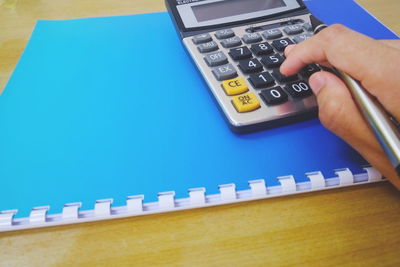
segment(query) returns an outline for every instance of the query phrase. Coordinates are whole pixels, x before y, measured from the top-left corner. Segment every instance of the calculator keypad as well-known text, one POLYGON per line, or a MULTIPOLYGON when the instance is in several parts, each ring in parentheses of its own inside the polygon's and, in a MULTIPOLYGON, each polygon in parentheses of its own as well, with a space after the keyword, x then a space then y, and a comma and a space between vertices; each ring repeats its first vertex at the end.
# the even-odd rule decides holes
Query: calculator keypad
POLYGON ((281 74, 279 68, 285 59, 283 52, 288 45, 302 42, 312 36, 310 25, 305 17, 300 17, 304 22, 255 32, 247 31, 251 26, 241 26, 189 37, 186 45, 197 62, 201 54, 203 64, 199 63, 199 68, 206 79, 223 110, 230 121, 239 125, 249 125, 278 118, 283 118, 309 110, 315 109, 317 104, 308 83, 308 78, 314 73, 322 69, 313 63, 294 75, 288 76, 281 74))
POLYGON ((254 93, 247 93, 241 95, 235 96, 232 98, 232 102, 237 111, 241 113, 253 111, 257 109, 261 106, 259 101, 254 93))
POLYGON ((248 33, 250 34, 245 34, 242 39, 243 39, 243 41, 247 44, 256 43, 262 41, 262 38, 260 34, 258 33, 248 33))
POLYGON ((284 28, 285 33, 289 35, 293 35, 302 33, 303 32, 303 28, 302 25, 291 25, 289 26, 284 28))
POLYGON ((218 45, 215 41, 211 41, 209 42, 200 44, 199 46, 198 44, 198 50, 202 53, 211 52, 217 50, 218 50, 218 45))
POLYGON ((266 88, 274 84, 275 84, 275 79, 273 78, 269 72, 261 72, 263 73, 259 73, 250 75, 249 80, 253 86, 257 89, 262 88, 266 88))
POLYGON ((203 34, 202 34, 194 36, 193 39, 192 38, 194 44, 199 44, 208 42, 212 41, 211 35, 207 33, 203 34))
POLYGON ((232 49, 229 51, 229 55, 231 56, 233 60, 240 60, 250 58, 252 57, 252 54, 248 47, 244 46, 246 47, 241 47, 232 49))
POLYGON ((285 103, 287 100, 288 102, 288 95, 283 91, 281 87, 274 87, 274 88, 263 90, 261 91, 260 95, 263 100, 269 105, 275 105, 285 103))
POLYGON ((272 42, 272 44, 277 51, 282 52, 283 52, 288 45, 293 44, 294 44, 293 41, 292 41, 288 38, 283 38, 285 39, 276 40, 272 42))
POLYGON ((259 72, 263 70, 263 67, 259 60, 252 58, 253 59, 249 59, 241 60, 238 65, 242 72, 246 74, 259 72))
POLYGON ((239 37, 235 36, 233 37, 231 37, 221 41, 222 46, 226 48, 229 48, 241 45, 242 43, 241 39, 239 37))
POLYGON ((233 78, 237 76, 237 72, 235 68, 232 64, 227 64, 213 69, 212 71, 214 75, 218 81, 222 81, 224 80, 233 78))
POLYGON ((282 55, 278 54, 274 54, 272 55, 266 56, 261 58, 261 62, 268 68, 276 68, 280 66, 284 61, 284 57, 282 55))
POLYGON ((226 94, 230 96, 232 95, 236 95, 247 92, 249 90, 248 87, 248 86, 244 79, 239 77, 234 79, 228 80, 223 81, 222 86, 226 94))
POLYGON ((224 30, 220 30, 215 33, 216 38, 221 40, 222 39, 231 38, 229 37, 234 37, 235 35, 235 34, 232 29, 222 29, 224 30))
POLYGON ((218 52, 211 53, 206 55, 204 59, 208 65, 208 66, 212 67, 217 66, 228 63, 228 60, 224 53, 221 51, 216 51, 218 52))
POLYGON ((267 42, 263 42, 265 43, 253 44, 251 47, 251 49, 256 56, 267 55, 272 53, 273 51, 273 47, 267 42))
POLYGON ((279 29, 271 29, 266 31, 262 34, 266 40, 271 40, 275 39, 280 38, 283 36, 282 31, 279 29))

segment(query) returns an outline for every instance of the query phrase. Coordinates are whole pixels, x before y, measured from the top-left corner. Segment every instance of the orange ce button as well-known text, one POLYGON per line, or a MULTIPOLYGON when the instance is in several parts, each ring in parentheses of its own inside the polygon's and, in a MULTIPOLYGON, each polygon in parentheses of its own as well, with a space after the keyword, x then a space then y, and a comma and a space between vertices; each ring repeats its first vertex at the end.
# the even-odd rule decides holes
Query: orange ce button
POLYGON ((227 95, 235 95, 247 92, 248 91, 248 87, 244 79, 242 78, 236 78, 234 79, 226 80, 222 82, 222 86, 224 90, 227 95))

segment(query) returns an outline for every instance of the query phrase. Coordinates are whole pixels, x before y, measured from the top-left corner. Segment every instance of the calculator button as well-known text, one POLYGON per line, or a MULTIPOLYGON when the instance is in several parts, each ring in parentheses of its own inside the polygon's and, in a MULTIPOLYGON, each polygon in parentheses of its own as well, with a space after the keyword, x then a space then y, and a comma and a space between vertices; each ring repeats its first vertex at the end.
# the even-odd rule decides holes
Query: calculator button
POLYGON ((308 96, 312 94, 312 92, 309 86, 306 82, 302 81, 296 81, 298 82, 291 83, 286 86, 285 89, 293 98, 297 98, 304 97, 308 96))
POLYGON ((321 70, 318 66, 314 64, 311 64, 307 66, 300 71, 300 73, 304 78, 308 78, 313 74, 321 70))
POLYGON ((323 72, 324 71, 329 72, 337 76, 338 76, 338 74, 334 69, 322 66, 320 66, 323 72))
POLYGON ((214 75, 218 81, 221 81, 234 78, 237 76, 237 72, 232 64, 228 64, 216 68, 212 70, 212 71, 214 75))
POLYGON ((272 71, 272 75, 277 81, 282 82, 287 82, 294 81, 298 79, 298 75, 297 74, 289 76, 286 76, 280 73, 279 69, 276 69, 272 71))
POLYGON ((200 34, 193 37, 192 39, 194 43, 195 44, 199 44, 208 42, 212 41, 212 39, 210 35, 211 34, 205 33, 204 34, 200 34))
POLYGON ((227 58, 223 52, 219 51, 213 53, 205 55, 204 59, 208 65, 208 66, 212 67, 217 66, 224 64, 227 64, 228 62, 227 58))
POLYGON ((239 63, 239 67, 242 71, 244 73, 252 73, 259 72, 263 70, 263 66, 262 65, 258 60, 259 59, 252 58, 254 59, 249 59, 241 60, 239 63))
POLYGON ((250 93, 243 94, 241 95, 235 96, 232 98, 232 102, 237 111, 241 113, 246 112, 254 111, 260 107, 260 103, 255 94, 250 92, 250 93))
POLYGON ((272 54, 274 55, 266 56, 265 56, 261 58, 261 62, 268 68, 275 68, 280 66, 284 61, 284 57, 279 54, 272 54))
POLYGON ((269 72, 264 72, 262 73, 250 75, 249 79, 252 85, 256 88, 265 88, 273 85, 274 83, 275 85, 275 81, 274 79, 269 72))
POLYGON ((235 36, 234 32, 232 31, 234 30, 228 29, 225 29, 221 30, 217 30, 215 34, 216 38, 220 39, 224 39, 229 38, 235 36))
POLYGON ((294 43, 288 38, 283 38, 285 39, 276 40, 272 42, 272 44, 277 50, 281 52, 285 50, 285 48, 289 45, 294 43))
POLYGON ((253 43, 259 42, 262 41, 262 38, 260 34, 256 33, 248 33, 250 34, 245 34, 242 39, 243 39, 244 42, 248 44, 253 43))
POLYGON ((236 46, 243 44, 242 43, 241 39, 239 37, 235 36, 236 37, 231 37, 222 41, 221 42, 222 46, 226 48, 230 48, 236 46))
POLYGON ((278 29, 270 29, 272 30, 268 30, 263 33, 264 38, 268 40, 270 40, 280 38, 282 37, 282 32, 278 29))
POLYGON ((224 90, 227 95, 235 95, 244 93, 248 91, 248 86, 245 81, 244 79, 239 77, 234 79, 228 80, 223 81, 222 86, 224 90))
POLYGON ((288 101, 288 95, 283 91, 281 87, 275 87, 270 89, 264 90, 262 90, 260 94, 261 97, 267 105, 272 105, 281 104, 287 101, 288 101))
POLYGON ((210 42, 204 43, 199 45, 198 48, 198 49, 201 53, 205 53, 214 51, 218 49, 218 46, 216 42, 212 41, 210 42))
POLYGON ((311 32, 313 31, 311 23, 305 23, 303 26, 303 27, 306 31, 311 32))
POLYGON ((252 56, 252 54, 250 50, 245 46, 243 47, 242 47, 230 49, 229 54, 234 60, 239 60, 249 58, 253 57, 252 56))
POLYGON ((298 34, 303 32, 303 29, 301 25, 291 25, 289 26, 284 28, 285 33, 289 35, 293 35, 298 34))
POLYGON ((304 33, 306 34, 302 34, 297 36, 293 38, 293 40, 295 43, 299 43, 304 41, 312 37, 312 35, 308 33, 304 33))
POLYGON ((259 56, 263 55, 267 55, 273 52, 273 48, 272 47, 269 43, 265 42, 266 43, 253 44, 251 47, 251 49, 255 55, 259 56))

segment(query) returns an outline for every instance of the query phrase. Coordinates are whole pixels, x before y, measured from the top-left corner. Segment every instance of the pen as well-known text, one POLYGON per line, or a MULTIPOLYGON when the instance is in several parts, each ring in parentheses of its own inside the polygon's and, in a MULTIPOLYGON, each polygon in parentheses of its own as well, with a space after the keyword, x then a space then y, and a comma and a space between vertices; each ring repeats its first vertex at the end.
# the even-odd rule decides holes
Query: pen
MULTIPOLYGON (((396 171, 400 178, 400 134, 398 130, 395 126, 388 113, 378 101, 362 87, 360 83, 342 71, 336 69, 336 70, 340 77, 345 83, 349 89, 358 107, 372 130, 374 134, 396 171)), ((323 23, 314 16, 312 14, 310 17, 311 24, 315 35, 316 34, 328 26, 323 23)))

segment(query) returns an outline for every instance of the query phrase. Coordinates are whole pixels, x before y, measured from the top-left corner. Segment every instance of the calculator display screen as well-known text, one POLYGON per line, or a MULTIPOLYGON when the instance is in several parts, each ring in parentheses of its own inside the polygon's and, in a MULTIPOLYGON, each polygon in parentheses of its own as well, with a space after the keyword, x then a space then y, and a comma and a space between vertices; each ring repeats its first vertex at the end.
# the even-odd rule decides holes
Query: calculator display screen
POLYGON ((260 11, 272 9, 280 7, 285 7, 286 5, 283 0, 245 0, 247 1, 239 0, 231 0, 229 1, 224 1, 208 3, 200 5, 192 6, 193 12, 198 22, 208 21, 210 20, 243 14, 260 11))
POLYGON ((176 8, 186 30, 187 29, 202 27, 211 27, 229 23, 234 24, 243 21, 256 20, 263 17, 272 16, 300 8, 299 0, 206 0, 198 1, 186 0, 190 3, 177 5, 176 8))

